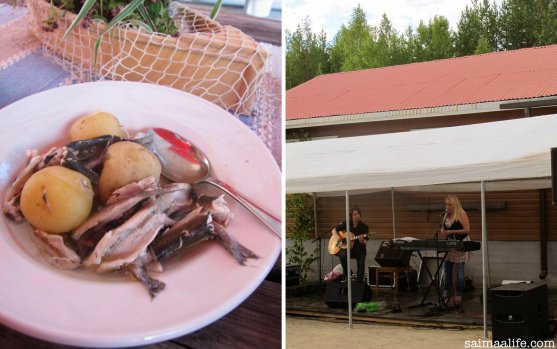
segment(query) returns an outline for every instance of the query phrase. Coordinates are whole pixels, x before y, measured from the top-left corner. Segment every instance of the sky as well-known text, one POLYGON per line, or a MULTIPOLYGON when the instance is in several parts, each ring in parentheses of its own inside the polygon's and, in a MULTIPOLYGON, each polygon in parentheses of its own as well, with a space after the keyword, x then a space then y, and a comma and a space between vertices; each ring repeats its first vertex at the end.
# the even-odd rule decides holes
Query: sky
MULTIPOLYGON (((447 18, 452 29, 456 29, 460 16, 466 5, 470 5, 473 0, 283 0, 283 25, 291 32, 295 31, 297 26, 307 15, 312 23, 313 33, 319 33, 324 28, 328 40, 332 40, 342 24, 348 24, 354 8, 359 4, 366 13, 368 23, 375 26, 379 25, 383 13, 386 13, 393 25, 399 32, 403 32, 409 24, 416 28, 421 19, 426 23, 436 15, 441 15, 447 18)), ((502 0, 495 0, 497 4, 501 4, 502 0)))

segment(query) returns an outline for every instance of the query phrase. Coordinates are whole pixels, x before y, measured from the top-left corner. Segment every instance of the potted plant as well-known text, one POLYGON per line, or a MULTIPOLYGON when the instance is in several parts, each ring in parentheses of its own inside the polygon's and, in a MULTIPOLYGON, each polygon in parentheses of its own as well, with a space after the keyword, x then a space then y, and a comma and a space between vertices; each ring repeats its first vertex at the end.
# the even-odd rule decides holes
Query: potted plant
MULTIPOLYGON (((168 0, 28 0, 31 31, 42 41, 44 51, 66 67, 71 68, 74 77, 87 81, 97 78, 116 80, 141 81, 170 86, 198 95, 236 114, 251 114, 254 105, 256 88, 260 80, 262 70, 268 53, 250 37, 233 27, 221 25, 208 16, 203 15, 179 3, 168 0)), ((220 0, 213 12, 214 16, 220 5, 220 0)))
POLYGON ((305 247, 305 243, 314 229, 314 218, 312 197, 308 194, 289 194, 286 199, 286 214, 287 218, 292 220, 290 225, 287 230, 290 238, 293 242, 292 246, 286 249, 286 255, 288 259, 288 263, 292 264, 299 265, 300 269, 300 284, 304 284, 307 278, 307 274, 313 264, 318 258, 319 250, 317 246, 313 251, 308 252, 305 247))

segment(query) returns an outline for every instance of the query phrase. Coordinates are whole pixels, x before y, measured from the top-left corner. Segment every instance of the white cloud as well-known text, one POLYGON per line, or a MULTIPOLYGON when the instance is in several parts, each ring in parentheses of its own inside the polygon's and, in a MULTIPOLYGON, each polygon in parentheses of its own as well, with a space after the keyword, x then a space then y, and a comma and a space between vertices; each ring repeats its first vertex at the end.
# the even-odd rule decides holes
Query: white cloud
MULTIPOLYGON (((461 14, 466 5, 470 5, 472 0, 362 0, 285 0, 283 4, 283 24, 288 31, 294 31, 299 23, 307 16, 312 23, 313 32, 317 33, 324 29, 329 40, 337 33, 342 24, 348 24, 354 8, 359 4, 364 9, 369 23, 373 25, 379 25, 383 13, 386 13, 395 28, 400 32, 404 31, 409 24, 415 28, 422 19, 426 23, 436 15, 441 15, 447 17, 452 28, 455 29, 461 14)), ((502 0, 495 0, 499 5, 502 0)))

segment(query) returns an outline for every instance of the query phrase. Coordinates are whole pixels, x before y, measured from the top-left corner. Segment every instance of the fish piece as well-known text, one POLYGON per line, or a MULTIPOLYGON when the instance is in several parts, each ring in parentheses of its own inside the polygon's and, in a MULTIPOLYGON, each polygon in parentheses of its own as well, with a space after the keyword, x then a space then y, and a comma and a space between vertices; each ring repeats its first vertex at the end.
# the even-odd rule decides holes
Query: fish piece
POLYGON ((144 253, 143 255, 139 256, 134 263, 126 265, 127 270, 128 270, 134 275, 136 279, 140 281, 148 291, 152 299, 160 293, 166 287, 165 283, 159 280, 150 277, 145 269, 146 262, 144 261, 144 257, 148 254, 144 253))
POLYGON ((210 212, 212 216, 214 221, 224 226, 227 226, 233 216, 225 200, 223 195, 218 196, 218 197, 199 194, 197 198, 197 206, 202 207, 210 212))
POLYGON ((213 223, 214 229, 213 233, 216 238, 235 259, 237 260, 239 264, 244 265, 247 259, 259 259, 259 256, 240 243, 230 235, 226 231, 223 226, 215 222, 213 223))
POLYGON ((106 205, 111 205, 117 202, 122 200, 127 199, 136 195, 144 193, 146 191, 153 190, 158 188, 158 184, 153 176, 149 176, 139 181, 131 183, 120 188, 114 191, 110 198, 109 198, 106 205))
POLYGON ((131 233, 120 239, 119 243, 113 246, 109 253, 105 254, 95 270, 98 272, 105 272, 118 269, 125 265, 133 263, 139 257, 145 253, 147 248, 155 238, 159 232, 164 226, 165 215, 162 213, 155 213, 147 219, 135 230, 131 233))
POLYGON ((6 194, 3 209, 4 214, 10 219, 16 222, 22 222, 24 219, 20 209, 20 203, 21 193, 26 182, 36 170, 36 168, 41 160, 37 150, 27 151, 28 162, 26 166, 10 186, 6 194))
MULTIPOLYGON (((133 198, 129 198, 118 202, 112 205, 112 209, 119 211, 124 206, 121 216, 114 220, 106 219, 96 220, 103 222, 96 225, 92 221, 88 226, 89 229, 76 240, 77 252, 81 257, 86 259, 85 265, 99 264, 105 254, 110 253, 111 249, 121 243, 120 239, 125 238, 126 234, 135 233, 134 231, 149 215, 157 213, 164 213, 163 227, 172 225, 176 222, 168 217, 169 214, 186 206, 192 205, 191 194, 191 187, 187 184, 183 183, 179 184, 178 183, 156 189, 152 194, 161 193, 156 199, 150 198, 138 202, 131 208, 127 205, 122 205, 133 198)), ((137 185, 132 185, 121 192, 138 192, 141 198, 144 194, 139 191, 140 187, 149 188, 153 187, 151 180, 146 180, 141 184, 147 184, 143 186, 137 185)), ((162 267, 155 260, 147 266, 147 269, 162 271, 162 267)), ((110 218, 115 218, 116 214, 109 211, 106 216, 110 218)))
POLYGON ((213 240, 218 240, 232 256, 236 259, 239 264, 244 265, 247 259, 258 259, 259 257, 253 252, 241 244, 226 232, 223 226, 213 221, 211 213, 201 207, 199 207, 187 215, 168 230, 160 234, 150 247, 151 250, 157 261, 170 257, 204 241, 213 240))
POLYGON ((116 219, 104 222, 101 224, 94 226, 83 233, 79 239, 75 240, 72 237, 71 239, 76 247, 76 251, 83 259, 90 255, 98 243, 108 231, 110 231, 118 227, 123 224, 140 210, 142 207, 150 198, 146 198, 127 210, 122 212, 121 216, 116 219))
POLYGON ((65 153, 65 147, 53 147, 49 149, 49 151, 42 155, 42 159, 40 163, 39 163, 37 167, 37 171, 45 167, 49 166, 53 166, 60 165, 62 161, 63 157, 65 153))
POLYGON ((106 207, 97 212, 90 217, 72 232, 72 237, 75 241, 81 239, 84 234, 91 229, 96 228, 101 228, 105 225, 122 217, 127 212, 139 203, 152 195, 153 193, 145 192, 135 196, 106 207))
MULTIPOLYGON (((166 287, 164 283, 149 276, 146 270, 148 266, 149 256, 147 252, 147 248, 152 242, 163 227, 167 218, 165 214, 160 212, 151 214, 132 230, 119 235, 116 242, 112 237, 108 238, 114 243, 104 243, 104 237, 95 250, 102 258, 88 258, 83 264, 92 268, 97 272, 101 273, 120 270, 127 270, 133 274, 144 286, 148 291, 152 299, 166 287), (102 251, 96 251, 100 248, 104 248, 102 251)), ((105 235, 105 237, 109 236, 110 232, 105 235)))
POLYGON ((111 253, 112 249, 122 242, 129 235, 136 232, 136 230, 142 229, 143 225, 155 214, 155 206, 152 201, 150 201, 140 209, 140 210, 124 223, 113 230, 107 231, 96 245, 92 253, 85 259, 84 264, 86 266, 92 266, 100 264, 103 258, 111 253))
POLYGON ((61 269, 75 269, 81 265, 81 259, 73 249, 67 246, 64 242, 63 236, 59 234, 49 234, 39 230, 33 230, 33 238, 37 246, 42 257, 50 264, 61 269))
POLYGON ((75 141, 70 143, 65 146, 71 149, 75 156, 77 160, 81 162, 94 158, 101 158, 111 144, 125 140, 121 137, 110 135, 101 136, 89 139, 75 141))
POLYGON ((179 251, 185 249, 203 241, 211 239, 213 227, 211 223, 212 219, 210 214, 206 211, 205 213, 201 207, 194 210, 181 220, 169 229, 160 234, 150 247, 157 261, 160 261, 174 255, 179 251))
POLYGON ((162 192, 155 202, 158 211, 163 212, 168 216, 179 210, 190 207, 193 205, 192 193, 190 184, 185 183, 171 183, 173 184, 166 185, 162 187, 162 192))
POLYGON ((130 210, 142 201, 152 196, 160 195, 159 201, 157 198, 158 211, 172 212, 183 207, 183 204, 187 206, 191 205, 191 185, 184 183, 176 183, 159 188, 152 183, 150 179, 144 179, 136 183, 121 188, 122 192, 112 196, 109 200, 112 204, 105 207, 91 216, 81 225, 73 231, 72 238, 76 240, 81 239, 84 234, 91 229, 98 229, 103 226, 122 217, 130 210), (125 198, 134 191, 138 191, 135 195, 125 198), (168 196, 163 194, 181 192, 168 196), (140 192, 139 188, 144 188, 146 191, 140 192))
POLYGON ((77 156, 71 148, 66 148, 64 156, 62 160, 61 165, 69 169, 80 173, 87 177, 91 183, 94 188, 96 188, 98 184, 99 178, 99 174, 94 171, 90 168, 85 165, 80 161, 78 160, 77 156))

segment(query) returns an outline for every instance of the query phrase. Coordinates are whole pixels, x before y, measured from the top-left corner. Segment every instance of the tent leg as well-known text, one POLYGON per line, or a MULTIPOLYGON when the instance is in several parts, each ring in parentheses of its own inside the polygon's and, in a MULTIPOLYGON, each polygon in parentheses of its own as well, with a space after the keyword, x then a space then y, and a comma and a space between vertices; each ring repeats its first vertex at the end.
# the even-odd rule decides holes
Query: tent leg
POLYGON ((391 187, 391 194, 392 212, 392 216, 393 234, 393 239, 396 239, 396 235, 395 216, 395 212, 394 193, 394 188, 391 187))
POLYGON ((483 335, 486 340, 488 338, 487 321, 487 295, 488 289, 487 280, 486 276, 488 272, 487 255, 487 237, 486 216, 485 193, 485 182, 481 180, 481 211, 482 233, 482 274, 483 278, 482 282, 483 294, 483 335))
POLYGON ((318 233, 317 226, 317 220, 316 197, 316 193, 312 193, 313 199, 314 213, 313 211, 314 217, 314 231, 315 239, 319 244, 319 267, 318 271, 319 285, 320 292, 321 292, 322 272, 322 243, 321 238, 318 233))
POLYGON ((349 196, 348 191, 345 191, 346 215, 346 230, 347 252, 347 264, 346 262, 347 268, 346 273, 348 288, 348 303, 349 323, 349 327, 352 328, 352 295, 351 288, 352 290, 351 265, 351 256, 350 251, 351 253, 350 242, 350 215, 349 200, 349 196))

